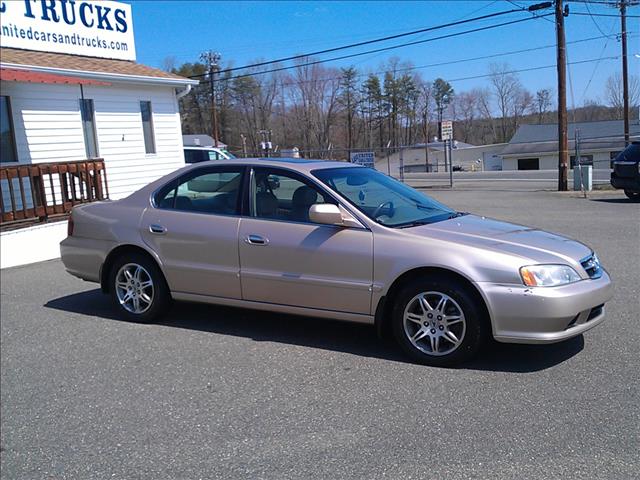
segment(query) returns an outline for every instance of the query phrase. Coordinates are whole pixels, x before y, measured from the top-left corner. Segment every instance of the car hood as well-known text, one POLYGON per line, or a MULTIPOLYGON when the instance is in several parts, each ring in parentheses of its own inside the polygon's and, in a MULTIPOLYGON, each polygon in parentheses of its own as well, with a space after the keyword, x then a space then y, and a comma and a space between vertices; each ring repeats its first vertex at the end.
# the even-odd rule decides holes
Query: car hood
POLYGON ((538 229, 473 215, 465 215, 449 220, 413 228, 411 233, 487 249, 520 256, 539 262, 557 262, 561 260, 577 262, 591 254, 591 249, 580 242, 555 234, 538 229))

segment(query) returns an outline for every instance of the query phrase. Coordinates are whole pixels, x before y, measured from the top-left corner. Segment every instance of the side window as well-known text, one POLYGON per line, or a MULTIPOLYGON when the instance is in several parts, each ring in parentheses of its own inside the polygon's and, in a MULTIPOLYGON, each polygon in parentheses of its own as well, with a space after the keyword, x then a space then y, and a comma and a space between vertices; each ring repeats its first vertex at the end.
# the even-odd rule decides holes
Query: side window
POLYGON ((145 148, 145 153, 150 154, 155 154, 156 152, 153 121, 152 106, 150 101, 140 101, 140 107, 143 130, 143 136, 145 148))
POLYGON ((92 99, 87 99, 83 98, 79 100, 80 104, 80 109, 83 132, 85 143, 85 148, 86 154, 89 159, 98 157, 98 153, 96 129, 94 104, 92 99))
POLYGON ((319 203, 337 203, 328 195, 323 193, 319 189, 295 174, 284 171, 262 168, 255 168, 251 188, 251 215, 255 217, 297 222, 305 222, 310 223, 309 212, 311 205, 319 203))
POLYGON ((238 208, 239 194, 242 182, 242 171, 234 170, 213 171, 209 170, 205 172, 201 169, 184 178, 180 179, 179 183, 159 191, 156 201, 157 208, 223 215, 238 215, 238 208))
POLYGON ((17 162, 16 145, 10 106, 9 97, 0 95, 0 163, 9 162, 17 162))

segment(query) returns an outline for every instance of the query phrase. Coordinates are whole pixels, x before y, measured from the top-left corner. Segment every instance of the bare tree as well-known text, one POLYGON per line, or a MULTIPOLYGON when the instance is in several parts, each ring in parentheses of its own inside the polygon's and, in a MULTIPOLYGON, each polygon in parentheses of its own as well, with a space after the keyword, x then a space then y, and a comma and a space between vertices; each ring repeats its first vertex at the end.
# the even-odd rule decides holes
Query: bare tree
POLYGON ((466 92, 459 93, 455 98, 453 103, 455 107, 457 132, 461 140, 468 143, 471 137, 475 119, 476 119, 478 111, 478 105, 480 93, 477 89, 466 92))
MULTIPOLYGON (((624 102, 623 101, 623 85, 621 73, 617 72, 616 73, 608 77, 605 86, 605 95, 609 105, 614 108, 614 118, 619 119, 623 117, 624 102)), ((628 79, 629 91, 629 105, 630 107, 638 105, 640 97, 640 83, 638 75, 630 75, 628 79)))
POLYGON ((532 94, 528 90, 521 87, 516 93, 516 97, 514 98, 512 116, 512 133, 515 133, 519 126, 522 117, 530 113, 534 113, 534 108, 535 100, 532 94))
POLYGON ((510 124, 509 117, 513 114, 515 107, 516 99, 522 87, 518 78, 511 70, 511 67, 505 63, 500 64, 496 63, 492 63, 489 68, 489 77, 500 115, 500 136, 498 141, 502 142, 507 141, 510 131, 510 124))
POLYGON ((488 130, 490 137, 490 143, 497 143, 497 132, 495 119, 493 114, 492 97, 491 91, 487 88, 482 88, 477 90, 478 102, 478 108, 480 115, 484 120, 485 124, 482 135, 483 143, 487 143, 487 136, 486 131, 488 130))
POLYGON ((162 60, 161 69, 167 72, 171 72, 175 70, 177 64, 177 60, 175 56, 167 56, 162 60))
POLYGON ((552 101, 551 96, 552 94, 550 89, 546 88, 545 89, 541 89, 536 92, 535 103, 536 110, 538 115, 538 123, 541 124, 552 105, 552 101))
MULTIPOLYGON (((331 143, 331 130, 336 124, 340 78, 339 71, 318 65, 300 65, 295 71, 291 79, 291 87, 290 91, 291 105, 297 137, 302 140, 305 150, 309 151, 316 150, 327 150, 331 143)), ((301 64, 310 59, 299 59, 301 64)))

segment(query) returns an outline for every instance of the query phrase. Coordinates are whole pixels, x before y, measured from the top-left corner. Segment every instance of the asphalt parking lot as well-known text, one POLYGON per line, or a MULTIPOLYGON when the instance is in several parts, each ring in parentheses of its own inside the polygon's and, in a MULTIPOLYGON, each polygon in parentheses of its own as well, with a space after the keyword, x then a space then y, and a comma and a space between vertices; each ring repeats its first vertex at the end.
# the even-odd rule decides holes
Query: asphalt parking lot
POLYGON ((260 478, 531 479, 636 479, 640 468, 640 347, 640 205, 628 202, 620 192, 596 192, 586 200, 573 193, 523 192, 513 188, 488 190, 428 190, 429 194, 457 209, 543 228, 579 239, 592 246, 615 281, 615 297, 607 306, 607 322, 581 337, 551 346, 491 345, 476 361, 454 370, 430 368, 409 363, 391 343, 378 340, 372 327, 359 325, 201 305, 177 304, 160 325, 139 325, 116 320, 108 301, 95 286, 68 276, 59 260, 1 271, 1 477, 8 479, 133 479, 260 478))

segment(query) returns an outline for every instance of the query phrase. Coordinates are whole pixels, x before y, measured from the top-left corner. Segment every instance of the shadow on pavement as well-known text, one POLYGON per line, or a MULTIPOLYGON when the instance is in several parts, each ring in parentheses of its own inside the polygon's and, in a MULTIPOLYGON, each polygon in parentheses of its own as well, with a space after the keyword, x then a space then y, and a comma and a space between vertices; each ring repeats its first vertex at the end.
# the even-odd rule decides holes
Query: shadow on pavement
POLYGON ((606 203, 623 203, 621 204, 627 203, 629 204, 638 203, 625 197, 620 197, 622 198, 590 198, 590 201, 606 203))
MULTIPOLYGON (((412 363, 390 340, 380 340, 371 326, 346 322, 281 314, 247 309, 181 302, 175 302, 174 307, 157 323, 162 326, 249 338, 259 342, 266 341, 316 348, 405 363, 412 363)), ((584 346, 583 336, 562 343, 544 346, 536 345, 509 345, 492 342, 472 361, 462 365, 460 369, 520 373, 540 371, 564 362, 581 351, 584 346)), ((52 309, 122 322, 110 302, 110 297, 95 289, 50 300, 44 306, 52 309)))

